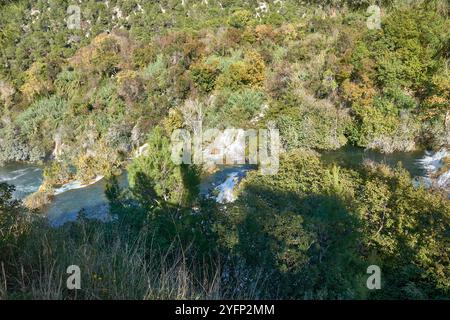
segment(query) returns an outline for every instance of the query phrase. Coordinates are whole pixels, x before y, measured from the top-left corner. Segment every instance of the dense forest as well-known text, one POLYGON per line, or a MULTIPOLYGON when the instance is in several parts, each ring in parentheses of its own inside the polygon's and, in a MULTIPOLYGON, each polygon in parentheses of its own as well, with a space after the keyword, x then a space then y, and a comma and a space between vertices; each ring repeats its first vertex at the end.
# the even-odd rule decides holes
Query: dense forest
MULTIPOLYGON (((446 189, 413 184, 411 174, 402 167, 367 161, 356 168, 323 161, 321 152, 352 146, 388 153, 450 149, 450 6, 446 0, 420 1, 325 0, 321 1, 273 0, 260 1, 222 0, 112 0, 108 1, 4 0, 0 2, 0 165, 17 161, 42 165, 44 180, 39 190, 22 201, 13 198, 14 186, 0 182, 0 299, 446 299, 450 298, 449 245, 450 200, 446 189), (256 129, 274 126, 279 130, 282 148, 277 175, 265 175, 251 169, 235 191, 236 201, 224 204, 199 195, 200 180, 211 168, 200 165, 176 165, 171 158, 171 133, 176 129, 192 130, 197 120, 206 127, 256 129), (82 210, 76 221, 52 228, 41 209, 52 202, 57 187, 74 180, 87 184, 100 176, 107 180, 106 194, 112 221, 103 222, 87 218, 82 210), (78 264, 82 270, 82 290, 65 289, 66 267, 78 264), (367 267, 374 264, 382 269, 382 290, 370 290, 366 287, 367 267), (380 10, 380 27, 367 27, 376 12, 367 9, 375 3, 380 10), (117 177, 126 170, 129 184, 121 187, 117 177), (79 25, 71 25, 79 12, 79 25)), ((441 172, 450 170, 450 156, 444 157, 441 172)))

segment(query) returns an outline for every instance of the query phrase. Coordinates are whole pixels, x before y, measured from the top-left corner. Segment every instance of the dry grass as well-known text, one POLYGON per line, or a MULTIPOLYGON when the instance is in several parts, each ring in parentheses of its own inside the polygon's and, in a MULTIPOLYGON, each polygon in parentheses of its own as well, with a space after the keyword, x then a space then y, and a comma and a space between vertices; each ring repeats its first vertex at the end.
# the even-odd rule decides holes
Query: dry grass
POLYGON ((248 290, 236 290, 240 285, 229 284, 225 287, 222 282, 222 265, 218 256, 197 256, 193 247, 183 247, 176 239, 167 251, 162 252, 145 233, 135 238, 127 238, 119 235, 118 229, 107 225, 98 225, 94 228, 81 224, 73 234, 67 228, 57 229, 50 229, 45 232, 37 232, 32 235, 20 252, 13 256, 0 273, 0 299, 36 299, 40 300, 81 299, 213 299, 249 299, 256 298, 258 283, 248 290), (68 276, 66 270, 69 265, 78 265, 81 270, 81 290, 70 291, 65 287, 68 276))
POLYGON ((55 195, 51 194, 53 193, 47 192, 38 191, 38 192, 32 194, 26 198, 25 198, 23 202, 25 207, 31 210, 36 210, 40 209, 45 206, 50 204, 55 195))

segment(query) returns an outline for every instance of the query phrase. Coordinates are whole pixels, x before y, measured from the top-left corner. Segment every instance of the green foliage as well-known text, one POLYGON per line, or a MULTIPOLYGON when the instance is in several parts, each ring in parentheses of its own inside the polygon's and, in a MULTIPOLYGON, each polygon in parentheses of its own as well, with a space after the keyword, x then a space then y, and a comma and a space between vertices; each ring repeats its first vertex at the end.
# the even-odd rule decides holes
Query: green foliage
POLYGON ((217 79, 217 88, 228 88, 235 90, 241 87, 246 86, 258 88, 262 86, 265 79, 266 66, 260 54, 254 51, 250 51, 245 54, 245 59, 231 64, 217 79))
POLYGON ((229 25, 236 28, 243 28, 252 24, 253 22, 253 14, 247 10, 237 10, 231 14, 229 21, 229 25))
POLYGON ((128 167, 129 182, 133 192, 140 202, 147 206, 151 206, 158 204, 162 201, 174 204, 184 204, 195 199, 199 181, 194 168, 174 164, 171 158, 171 146, 170 141, 164 134, 163 129, 156 127, 149 136, 148 141, 148 148, 145 154, 135 159, 128 167))
POLYGON ((445 195, 431 193, 423 189, 414 188, 411 182, 409 174, 402 168, 391 169, 381 165, 377 165, 368 168, 363 184, 356 201, 357 211, 363 223, 363 232, 368 250, 377 256, 384 269, 388 271, 385 296, 391 298, 417 298, 417 294, 424 298, 435 294, 440 291, 442 295, 449 292, 448 271, 449 256, 445 251, 445 235, 450 217, 450 207, 445 195), (415 287, 414 293, 407 288, 415 287))
POLYGON ((429 73, 435 66, 436 62, 433 58, 442 47, 444 45, 443 40, 445 36, 445 28, 446 22, 442 17, 430 10, 420 9, 416 10, 401 10, 393 12, 383 25, 383 36, 371 44, 372 53, 377 63, 378 69, 377 79, 382 85, 391 86, 399 85, 401 86, 415 88, 422 85, 429 73))
POLYGON ((211 63, 207 63, 201 62, 191 66, 191 73, 194 83, 202 90, 207 93, 211 92, 215 88, 216 80, 220 72, 218 68, 218 61, 214 61, 211 63))
POLYGON ((15 190, 15 187, 4 183, 0 183, 0 261, 6 261, 10 252, 10 249, 19 244, 20 239, 29 231, 29 226, 28 222, 30 217, 28 213, 20 205, 20 201, 13 199, 12 195, 15 190))
POLYGON ((337 184, 328 168, 324 167, 316 155, 308 151, 295 150, 282 155, 279 172, 276 176, 262 176, 252 172, 244 181, 238 201, 231 207, 221 223, 217 223, 216 228, 222 243, 244 258, 251 268, 260 265, 265 266, 266 270, 270 270, 273 285, 270 289, 286 297, 299 298, 307 296, 318 297, 320 289, 325 293, 325 298, 357 298, 355 290, 358 272, 349 275, 348 269, 359 264, 355 243, 358 233, 354 217, 347 211, 342 202, 345 196, 336 191, 337 187, 348 192, 353 185, 348 173, 343 173, 339 176, 337 184))
POLYGON ((93 56, 92 61, 93 65, 94 65, 100 74, 107 75, 111 75, 116 72, 120 59, 118 55, 120 49, 116 41, 112 39, 107 38, 99 43, 99 47, 96 50, 93 56))
POLYGON ((42 62, 44 61, 37 61, 31 65, 30 69, 25 73, 25 83, 22 85, 21 90, 26 99, 30 101, 36 96, 47 94, 53 90, 53 86, 52 82, 56 77, 59 72, 59 66, 56 61, 42 62))
POLYGON ((277 126, 280 130, 280 134, 284 148, 288 150, 299 148, 306 148, 328 150, 337 149, 346 144, 347 140, 345 136, 346 130, 349 123, 349 118, 342 110, 336 109, 326 101, 316 100, 309 97, 289 97, 285 104, 281 104, 276 108, 272 109, 268 117, 276 122, 277 126))
MULTIPOLYGON (((432 79, 436 78, 435 74, 446 65, 443 53, 448 37, 448 21, 431 6, 421 5, 413 8, 403 7, 391 11, 383 21, 382 29, 365 32, 362 36, 362 41, 354 42, 344 54, 344 61, 350 62, 349 71, 345 71, 347 80, 343 81, 341 86, 344 99, 350 102, 356 120, 353 125, 353 129, 349 131, 350 139, 356 144, 363 147, 378 145, 378 140, 383 139, 387 141, 395 140, 399 133, 396 128, 401 127, 400 115, 405 111, 420 108, 429 115, 435 112, 426 110, 430 107, 426 102, 432 79)), ((419 130, 414 130, 409 134, 401 133, 403 141, 399 141, 394 148, 403 151, 416 140, 419 130)), ((385 146, 380 149, 390 149, 385 146)), ((424 128, 429 124, 423 123, 424 128)))
POLYGON ((448 146, 450 89, 448 4, 443 1, 383 1, 382 29, 370 31, 366 26, 366 8, 374 1, 307 1, 301 6, 292 0, 269 4, 269 12, 256 14, 257 1, 186 1, 184 7, 180 1, 112 1, 109 6, 94 0, 83 1, 81 30, 69 30, 66 23, 68 0, 53 6, 45 0, 14 2, 0 1, 0 162, 49 160, 52 149, 58 160, 45 163, 43 190, 25 200, 29 208, 50 202, 52 188, 74 178, 87 184, 98 176, 107 176, 110 211, 117 219, 105 224, 85 220, 83 212, 78 221, 60 228, 50 228, 12 199, 13 188, 0 183, 0 262, 4 262, 7 280, 0 269, 0 298, 146 298, 197 299, 201 298, 336 299, 432 299, 449 297, 448 239, 449 206, 447 197, 436 190, 414 188, 406 171, 373 164, 352 170, 324 164, 313 150, 337 149, 347 143, 388 152, 413 150, 419 146, 438 148, 448 146), (280 131, 284 151, 277 176, 263 176, 250 171, 238 189, 238 200, 225 206, 198 197, 200 174, 198 167, 172 163, 169 134, 176 128, 190 128, 197 119, 214 128, 238 127, 256 129, 274 123, 280 131), (75 262, 87 269, 82 290, 75 297, 60 286, 60 279, 66 275, 64 267, 75 262), (383 267, 383 290, 371 293, 365 288, 366 268, 373 263, 383 267), (120 186, 115 176, 128 164, 129 188, 120 186), (147 151, 133 159, 136 149, 141 147, 147 135, 147 151))
POLYGON ((43 187, 42 189, 50 189, 55 186, 65 184, 73 178, 73 171, 68 166, 63 163, 55 161, 50 162, 44 170, 43 174, 44 178, 43 187))
POLYGON ((55 81, 56 92, 60 96, 64 97, 71 98, 76 95, 82 84, 81 73, 74 71, 65 70, 59 73, 55 81))
POLYGON ((44 98, 37 101, 26 110, 20 114, 16 121, 18 126, 19 126, 21 135, 33 145, 39 146, 41 150, 46 151, 51 150, 53 145, 53 137, 48 134, 54 132, 61 125, 68 108, 67 102, 60 98, 55 96, 48 98, 44 98))
POLYGON ((214 104, 207 112, 206 119, 210 126, 227 128, 225 127, 246 128, 252 125, 251 121, 261 113, 263 112, 266 101, 266 97, 262 91, 248 88, 237 91, 225 90, 220 91, 214 104))
POLYGON ((91 99, 90 103, 87 107, 87 111, 92 114, 91 118, 95 122, 98 132, 104 132, 108 131, 112 124, 117 123, 124 117, 126 110, 124 102, 120 98, 115 85, 111 83, 107 83, 99 89, 91 99))
POLYGON ((294 150, 283 155, 280 164, 279 175, 267 177, 252 173, 244 180, 238 200, 215 223, 215 229, 223 246, 245 259, 250 268, 260 264, 271 271, 271 279, 281 286, 270 288, 288 297, 333 298, 375 298, 402 299, 427 298, 447 295, 449 290, 448 275, 449 256, 446 251, 445 236, 450 215, 450 208, 446 195, 415 188, 408 173, 402 167, 393 170, 383 165, 371 164, 357 172, 323 164, 315 154, 307 151, 294 150), (369 264, 377 264, 383 268, 383 291, 373 292, 363 289, 365 282, 363 274, 369 264))

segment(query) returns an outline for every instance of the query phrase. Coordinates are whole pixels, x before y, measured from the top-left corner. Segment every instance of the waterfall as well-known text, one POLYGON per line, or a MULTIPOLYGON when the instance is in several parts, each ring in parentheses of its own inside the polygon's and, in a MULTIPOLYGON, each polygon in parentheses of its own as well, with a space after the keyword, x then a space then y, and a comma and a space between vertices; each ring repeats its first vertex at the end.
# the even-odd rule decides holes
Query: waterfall
POLYGON ((98 182, 104 178, 103 176, 97 176, 95 179, 87 184, 82 184, 80 181, 76 180, 63 185, 63 186, 54 190, 54 195, 58 195, 63 193, 67 191, 85 188, 98 182))
POLYGON ((215 190, 219 192, 216 198, 216 201, 221 204, 235 202, 236 198, 234 194, 234 190, 235 186, 239 183, 240 180, 238 172, 234 172, 230 174, 229 174, 227 178, 223 183, 218 186, 217 186, 215 190))
POLYGON ((418 160, 419 164, 427 171, 427 176, 424 181, 426 186, 435 186, 443 189, 448 191, 450 196, 450 168, 444 168, 445 163, 445 159, 449 159, 450 155, 448 150, 444 148, 439 151, 434 153, 428 152, 426 154, 423 158, 418 160), (445 170, 444 172, 443 167, 445 170))

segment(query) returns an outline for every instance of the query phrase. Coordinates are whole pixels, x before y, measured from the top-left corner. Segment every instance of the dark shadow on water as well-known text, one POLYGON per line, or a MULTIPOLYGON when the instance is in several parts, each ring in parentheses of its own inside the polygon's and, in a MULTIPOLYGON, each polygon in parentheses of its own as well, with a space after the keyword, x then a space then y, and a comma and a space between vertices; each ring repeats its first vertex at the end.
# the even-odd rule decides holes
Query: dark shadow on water
POLYGON ((331 151, 326 151, 321 153, 321 159, 326 163, 335 163, 341 166, 351 168, 358 168, 366 160, 371 160, 377 162, 386 164, 392 167, 396 166, 398 162, 401 162, 403 167, 410 173, 412 177, 419 176, 423 176, 427 173, 425 171, 417 161, 424 156, 424 151, 404 152, 395 152, 391 154, 384 154, 376 151, 350 146, 346 146, 337 150, 331 151))

